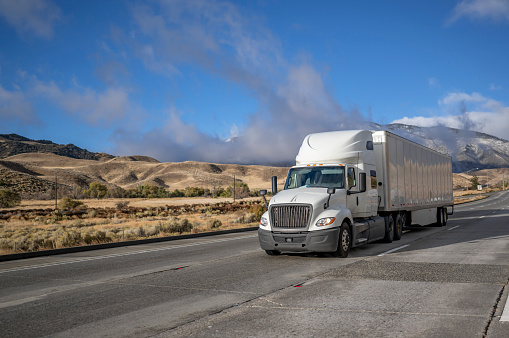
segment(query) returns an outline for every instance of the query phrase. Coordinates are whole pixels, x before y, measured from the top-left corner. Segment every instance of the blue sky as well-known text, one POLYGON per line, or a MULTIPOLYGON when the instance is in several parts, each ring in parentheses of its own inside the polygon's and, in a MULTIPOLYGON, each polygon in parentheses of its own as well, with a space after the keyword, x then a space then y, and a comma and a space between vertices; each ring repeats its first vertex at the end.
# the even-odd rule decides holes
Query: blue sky
POLYGON ((0 4, 0 133, 16 133, 34 139, 48 139, 58 143, 72 143, 92 151, 123 155, 150 155, 162 161, 194 160, 223 163, 277 163, 293 160, 303 138, 309 133, 332 130, 365 128, 369 121, 384 124, 397 122, 426 126, 442 125, 486 132, 505 139, 509 139, 509 0, 345 1, 156 1, 106 1, 2 0, 0 4), (235 143, 224 141, 239 135, 235 143))

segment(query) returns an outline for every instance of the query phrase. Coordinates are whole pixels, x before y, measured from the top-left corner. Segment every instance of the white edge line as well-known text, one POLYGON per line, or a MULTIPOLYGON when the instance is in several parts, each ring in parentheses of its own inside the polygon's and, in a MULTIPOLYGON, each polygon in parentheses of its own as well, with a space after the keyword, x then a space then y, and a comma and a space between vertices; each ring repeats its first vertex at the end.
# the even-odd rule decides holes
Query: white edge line
POLYGON ((509 322, 509 297, 506 301, 502 315, 500 319, 500 321, 505 322, 509 322))
POLYGON ((461 226, 462 225, 458 225, 456 226, 455 226, 451 228, 447 229, 448 230, 452 230, 457 228, 461 226))
POLYGON ((161 251, 168 250, 190 247, 195 246, 215 243, 255 237, 258 235, 251 235, 249 236, 244 236, 235 238, 215 240, 205 242, 189 244, 173 246, 169 247, 143 250, 131 252, 115 254, 108 255, 96 257, 91 257, 69 261, 54 263, 52 263, 30 266, 10 269, 0 270, 0 274, 10 272, 15 272, 19 271, 35 269, 39 268, 56 266, 89 261, 111 258, 118 257, 161 251))
POLYGON ((396 251, 406 247, 410 245, 404 245, 399 247, 398 247, 385 252, 378 255, 376 255, 380 257, 385 255, 396 251))

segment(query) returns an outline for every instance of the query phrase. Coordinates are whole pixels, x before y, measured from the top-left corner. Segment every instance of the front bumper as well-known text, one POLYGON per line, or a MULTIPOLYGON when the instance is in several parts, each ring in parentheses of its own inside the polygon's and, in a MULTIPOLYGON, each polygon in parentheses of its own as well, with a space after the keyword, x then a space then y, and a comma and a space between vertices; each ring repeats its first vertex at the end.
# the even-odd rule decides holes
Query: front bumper
POLYGON ((315 231, 296 233, 287 233, 258 229, 258 236, 261 248, 264 250, 272 250, 298 252, 333 252, 337 250, 340 227, 315 231))

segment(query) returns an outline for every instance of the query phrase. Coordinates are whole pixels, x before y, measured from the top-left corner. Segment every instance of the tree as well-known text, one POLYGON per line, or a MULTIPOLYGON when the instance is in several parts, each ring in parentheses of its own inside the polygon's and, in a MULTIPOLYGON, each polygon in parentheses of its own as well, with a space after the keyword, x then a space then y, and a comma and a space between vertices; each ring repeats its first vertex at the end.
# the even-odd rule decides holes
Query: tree
POLYGON ((98 182, 91 182, 88 189, 84 191, 84 195, 89 197, 90 198, 96 198, 101 199, 105 197, 108 191, 108 188, 104 185, 98 182))
POLYGON ((479 178, 475 175, 470 179, 471 187, 473 190, 477 190, 477 186, 479 185, 479 178))
POLYGON ((0 189, 0 207, 4 208, 8 208, 16 206, 20 204, 21 202, 21 197, 18 193, 5 189, 0 189))

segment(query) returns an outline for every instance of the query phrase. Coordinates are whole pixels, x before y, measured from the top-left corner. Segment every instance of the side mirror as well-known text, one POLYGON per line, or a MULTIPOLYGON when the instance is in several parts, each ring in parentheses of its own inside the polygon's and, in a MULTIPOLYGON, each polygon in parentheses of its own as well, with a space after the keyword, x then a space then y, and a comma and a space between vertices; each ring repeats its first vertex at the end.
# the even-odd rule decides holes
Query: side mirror
POLYGON ((330 198, 332 194, 335 194, 335 190, 337 189, 334 188, 328 188, 327 190, 327 194, 329 194, 327 202, 324 205, 324 209, 327 209, 329 206, 330 198))
POLYGON ((266 193, 267 195, 267 190, 263 189, 265 190, 260 190, 259 193, 259 195, 263 197, 265 203, 268 210, 268 203, 265 197, 266 193))
POLYGON ((367 177, 366 173, 360 173, 359 176, 359 192, 365 192, 367 190, 366 187, 366 183, 367 177))

